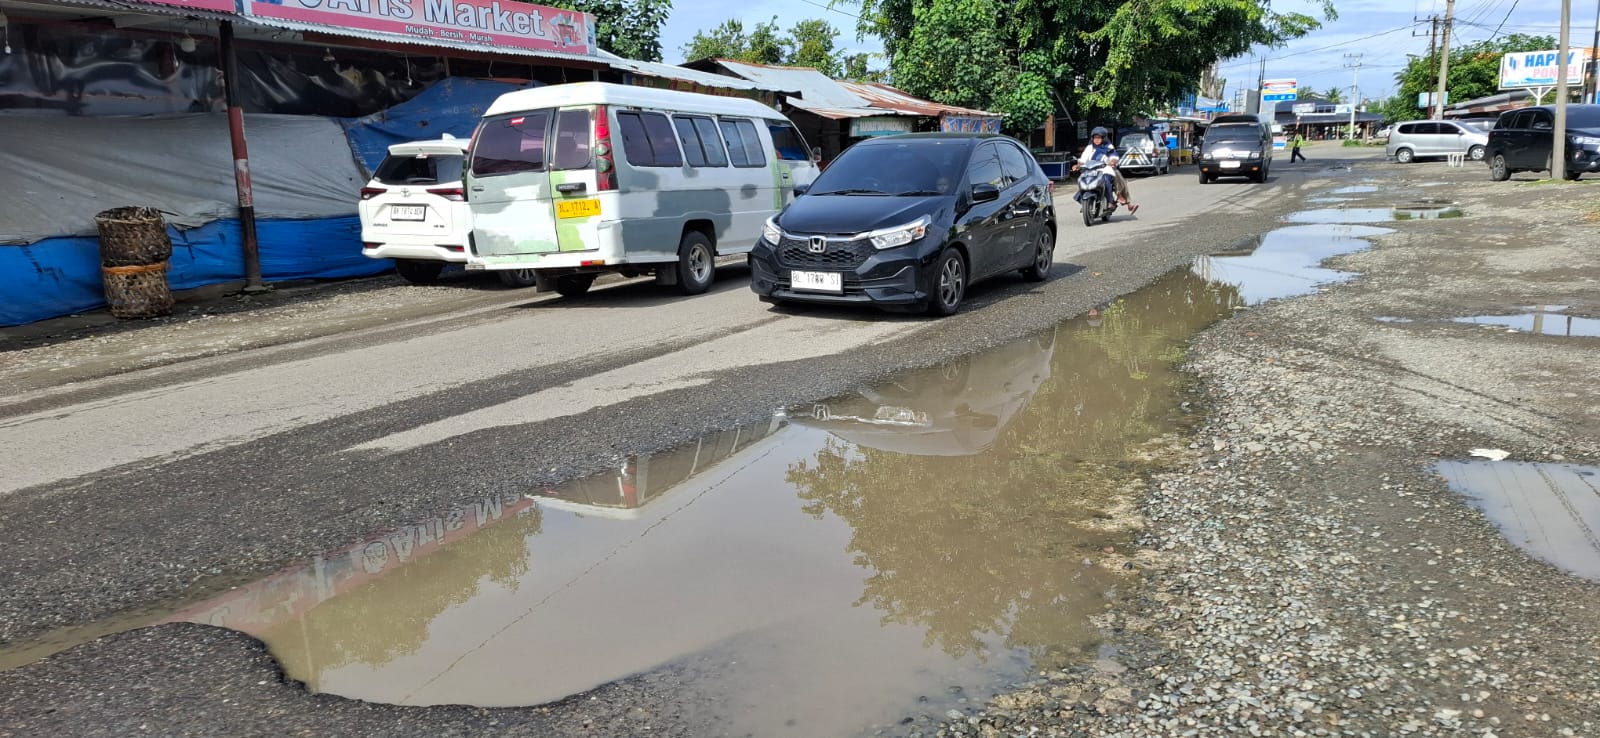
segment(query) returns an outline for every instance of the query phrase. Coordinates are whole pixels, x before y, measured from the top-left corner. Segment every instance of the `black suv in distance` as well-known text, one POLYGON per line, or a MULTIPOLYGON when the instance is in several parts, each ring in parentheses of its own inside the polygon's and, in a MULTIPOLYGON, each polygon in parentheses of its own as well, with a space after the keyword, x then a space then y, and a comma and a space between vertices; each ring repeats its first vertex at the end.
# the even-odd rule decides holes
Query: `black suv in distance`
MULTIPOLYGON (((1551 169, 1554 135, 1554 106, 1538 106, 1503 112, 1488 137, 1486 158, 1493 181, 1508 180, 1513 173, 1525 171, 1547 171, 1551 169)), ((1577 180, 1584 173, 1600 172, 1600 105, 1588 104, 1567 105, 1566 179, 1577 180)))
POLYGON ((957 310, 972 282, 1016 270, 1032 281, 1044 281, 1053 263, 1055 225, 1051 184, 1029 152, 1016 140, 997 135, 934 133, 901 135, 863 141, 846 150, 782 212, 770 219, 749 256, 753 289, 765 303, 809 302, 872 305, 894 310, 949 315, 957 310))
POLYGON ((1272 135, 1268 126, 1261 123, 1240 123, 1214 124, 1208 127, 1203 136, 1203 146, 1199 159, 1199 182, 1206 185, 1220 177, 1243 176, 1257 182, 1265 182, 1270 169, 1273 147, 1272 135))

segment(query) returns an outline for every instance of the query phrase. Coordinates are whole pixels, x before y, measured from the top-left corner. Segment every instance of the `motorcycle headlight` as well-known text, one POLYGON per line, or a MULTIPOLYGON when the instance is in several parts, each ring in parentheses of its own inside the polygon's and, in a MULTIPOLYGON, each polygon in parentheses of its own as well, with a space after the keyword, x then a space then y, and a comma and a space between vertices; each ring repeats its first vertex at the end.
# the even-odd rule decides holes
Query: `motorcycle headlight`
POLYGON ((877 231, 868 234, 868 238, 876 249, 881 250, 902 246, 912 243, 925 236, 931 221, 930 216, 924 216, 912 222, 904 225, 877 231))
POLYGON ((781 242, 782 232, 775 222, 776 215, 766 220, 763 229, 762 235, 763 239, 772 244, 776 245, 781 242))

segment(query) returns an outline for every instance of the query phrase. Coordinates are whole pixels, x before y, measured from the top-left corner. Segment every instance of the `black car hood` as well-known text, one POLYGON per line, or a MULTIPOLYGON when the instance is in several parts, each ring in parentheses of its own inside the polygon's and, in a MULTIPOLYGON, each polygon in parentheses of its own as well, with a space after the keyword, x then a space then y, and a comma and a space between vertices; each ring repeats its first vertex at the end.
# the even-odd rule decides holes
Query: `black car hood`
POLYGON ((902 197, 870 195, 814 195, 808 194, 796 199, 778 218, 779 225, 786 232, 802 234, 856 234, 906 224, 928 214, 937 222, 942 219, 941 214, 952 206, 956 196, 902 197))

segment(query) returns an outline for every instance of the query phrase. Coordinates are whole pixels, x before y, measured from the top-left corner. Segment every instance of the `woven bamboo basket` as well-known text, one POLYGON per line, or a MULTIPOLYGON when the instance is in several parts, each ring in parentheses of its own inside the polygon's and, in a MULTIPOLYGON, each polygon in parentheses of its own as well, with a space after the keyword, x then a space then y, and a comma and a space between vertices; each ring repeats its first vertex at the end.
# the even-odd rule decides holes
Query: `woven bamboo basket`
POLYGON ((170 259, 172 247, 161 212, 150 207, 119 207, 100 212, 95 217, 100 239, 100 251, 102 266, 111 267, 158 264, 170 259))
POLYGON ((130 319, 159 317, 170 314, 175 301, 166 280, 167 262, 162 262, 158 264, 102 267, 102 277, 106 300, 114 317, 130 319))

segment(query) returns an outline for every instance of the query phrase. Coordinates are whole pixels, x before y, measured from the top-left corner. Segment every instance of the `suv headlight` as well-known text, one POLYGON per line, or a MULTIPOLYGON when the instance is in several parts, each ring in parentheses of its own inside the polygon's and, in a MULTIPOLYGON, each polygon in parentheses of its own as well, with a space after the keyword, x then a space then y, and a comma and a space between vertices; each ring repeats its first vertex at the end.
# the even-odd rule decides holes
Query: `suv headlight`
POLYGON ((1263 156, 1260 152, 1253 151, 1249 153, 1248 158, 1252 160, 1259 159, 1263 156))
POLYGON ((930 216, 923 216, 912 222, 901 226, 870 232, 867 237, 876 249, 881 250, 902 246, 912 243, 925 236, 931 221, 930 216))
POLYGON ((1574 136, 1572 139, 1577 145, 1600 146, 1600 137, 1586 136, 1574 136))
POLYGON ((781 230, 775 221, 776 215, 766 220, 763 229, 762 235, 763 239, 772 244, 777 245, 781 242, 782 234, 781 230))

